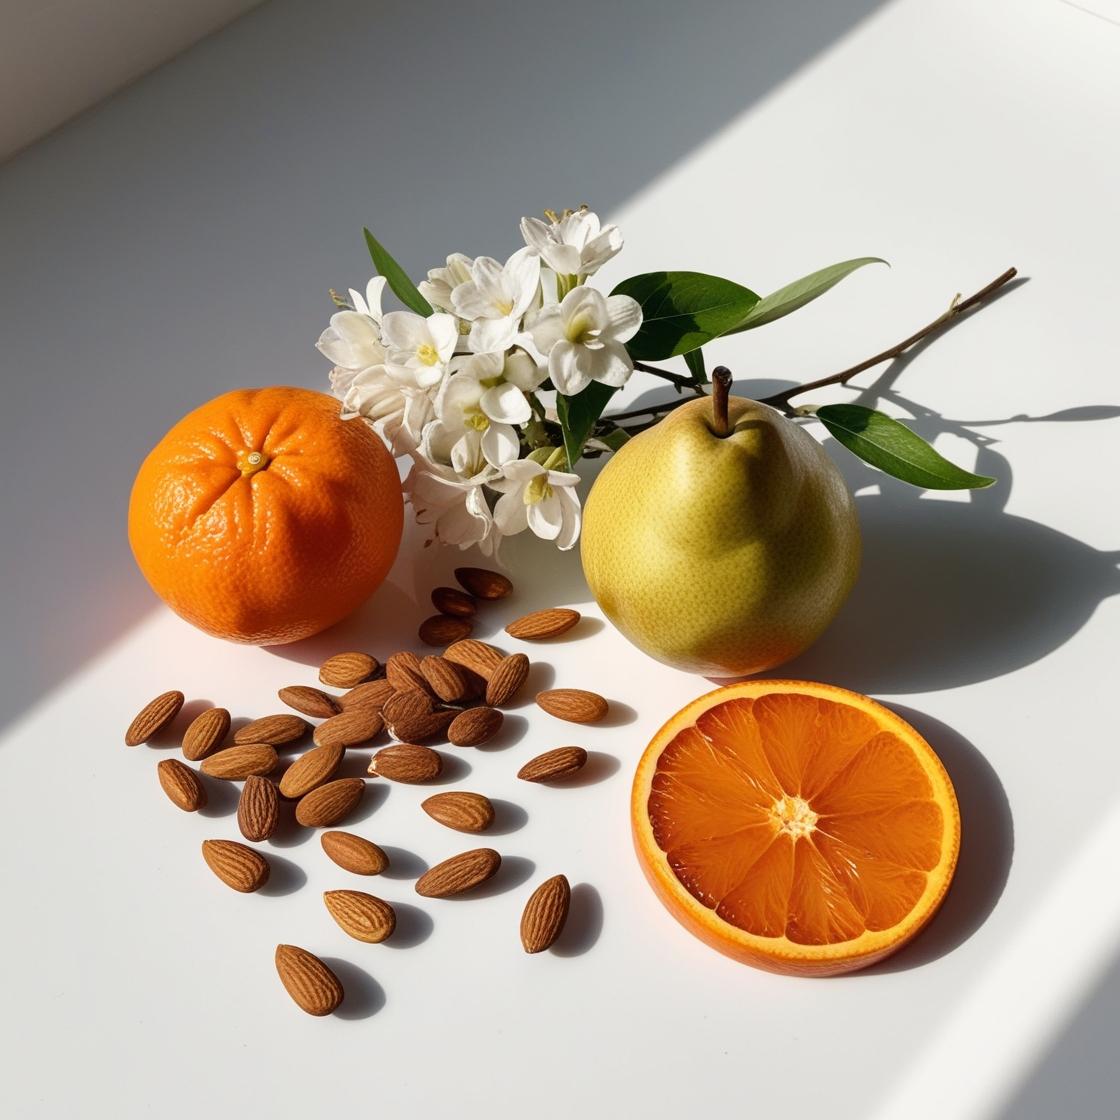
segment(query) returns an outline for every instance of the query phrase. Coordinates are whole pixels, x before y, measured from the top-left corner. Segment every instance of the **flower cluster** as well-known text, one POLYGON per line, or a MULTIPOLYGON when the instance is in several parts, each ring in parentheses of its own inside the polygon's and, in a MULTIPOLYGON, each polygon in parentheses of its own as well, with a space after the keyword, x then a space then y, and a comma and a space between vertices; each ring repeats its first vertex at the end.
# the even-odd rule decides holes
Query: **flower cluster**
POLYGON ((418 518, 438 541, 495 553, 502 537, 529 530, 567 550, 578 540, 581 513, 576 476, 555 436, 555 414, 544 394, 576 395, 595 380, 616 389, 628 380, 634 366, 625 346, 642 325, 641 307, 627 295, 605 296, 587 281, 623 247, 620 231, 585 208, 521 220, 525 245, 505 261, 454 254, 417 286, 433 313, 425 315, 409 310, 382 312, 384 277, 371 278, 364 294, 352 289, 316 345, 334 365, 329 378, 345 419, 361 418, 372 425, 395 455, 410 455, 414 463, 404 486, 418 518))

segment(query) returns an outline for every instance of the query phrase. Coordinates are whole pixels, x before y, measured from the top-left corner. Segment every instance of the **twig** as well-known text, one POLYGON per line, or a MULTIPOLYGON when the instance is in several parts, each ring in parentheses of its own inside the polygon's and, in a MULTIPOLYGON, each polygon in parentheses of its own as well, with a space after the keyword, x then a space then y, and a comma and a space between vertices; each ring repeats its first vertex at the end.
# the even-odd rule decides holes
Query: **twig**
POLYGON ((672 383, 680 389, 695 387, 698 383, 692 377, 678 374, 640 362, 634 361, 634 369, 657 376, 672 383))
POLYGON ((897 357, 928 335, 939 330, 963 314, 980 304, 1014 278, 1018 269, 1010 268, 993 281, 965 300, 954 299, 947 310, 936 319, 899 343, 848 369, 792 388, 766 398, 762 398, 760 402, 790 413, 789 402, 795 396, 832 384, 845 384, 856 375, 878 364, 897 357))

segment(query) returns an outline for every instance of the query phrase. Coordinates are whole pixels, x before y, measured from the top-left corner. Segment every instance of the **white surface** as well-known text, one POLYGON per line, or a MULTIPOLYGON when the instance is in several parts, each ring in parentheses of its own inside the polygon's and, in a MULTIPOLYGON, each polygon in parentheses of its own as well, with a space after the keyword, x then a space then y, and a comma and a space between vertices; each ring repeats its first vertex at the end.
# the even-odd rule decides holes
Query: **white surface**
MULTIPOLYGON (((476 51, 446 52, 437 84, 398 87, 441 42, 418 42, 408 9, 389 6, 373 24, 350 8, 271 4, 0 172, 0 220, 5 254, 0 327, 10 345, 1 446, 5 517, 34 527, 5 541, 6 727, 0 745, 5 913, 2 1114, 21 1117, 189 1115, 250 1109, 275 1115, 650 1116, 781 1109, 844 1118, 985 1117, 1108 1114, 1116 1080, 1101 1047, 1069 1057, 1084 1000, 1094 1036, 1117 1029, 1115 825, 1120 806, 1120 763, 1111 729, 1118 613, 1113 210, 1120 167, 1112 145, 1120 30, 1058 1, 927 4, 902 0, 857 23, 867 6, 697 4, 649 17, 652 5, 612 6, 583 45, 588 82, 560 107, 551 98, 577 44, 561 21, 549 55, 522 64, 507 39, 539 27, 525 7, 487 9, 476 51), (958 461, 1002 479, 968 502, 914 494, 836 455, 858 492, 868 561, 852 601, 818 647, 782 672, 826 679, 880 696, 914 721, 946 759, 963 804, 965 837, 957 883, 936 923, 905 953, 869 973, 820 983, 769 976, 716 956, 676 926, 646 889, 629 848, 626 796, 634 760, 661 720, 708 685, 652 664, 604 627, 542 651, 560 683, 596 687, 618 703, 616 725, 572 735, 549 717, 522 708, 495 749, 462 753, 463 784, 518 804, 525 823, 493 840, 507 858, 506 889, 473 901, 423 902, 396 876, 373 887, 405 910, 408 947, 356 945, 332 925, 318 894, 348 884, 309 837, 283 836, 277 893, 242 898, 215 881, 197 854, 204 836, 237 836, 232 815, 181 815, 159 793, 153 767, 172 749, 122 748, 119 734, 139 702, 168 686, 254 716, 276 709, 275 688, 312 679, 319 653, 355 643, 388 653, 425 614, 424 594, 459 557, 405 550, 387 586, 345 631, 283 654, 218 645, 156 609, 123 551, 123 506, 132 470, 149 443, 186 408, 233 382, 323 381, 309 348, 327 313, 320 291, 364 277, 358 228, 368 221, 416 272, 450 250, 508 252, 520 212, 585 199, 611 212, 629 240, 611 278, 667 265, 731 275, 764 290, 830 260, 878 252, 895 268, 866 271, 799 316, 716 348, 736 372, 802 380, 864 358, 1015 263, 1031 279, 899 368, 893 391, 926 407, 917 425, 958 461), (272 972, 272 947, 284 939, 343 962, 352 997, 338 1018, 313 1021, 292 1008, 272 972), (517 913, 532 884, 561 869, 581 888, 563 952, 528 959, 516 946, 517 913), (536 789, 512 778, 529 754, 570 740, 618 761, 581 789, 536 789), (427 102, 470 87, 479 102, 449 123, 427 102), (539 163, 516 163, 529 130, 519 113, 535 114, 539 163), (234 85, 248 91, 226 120, 211 110, 234 85), (500 56, 513 68, 496 87, 477 80, 500 56), (379 88, 396 91, 371 125, 355 109, 376 105, 379 88), (67 186, 92 151, 115 154, 67 186)), ((395 849, 402 872, 470 845, 420 813, 421 788, 369 793, 358 831, 395 849)), ((575 559, 528 547, 512 552, 520 592, 507 611, 587 600, 575 559)))
POLYGON ((247 11, 261 0, 4 0, 0 5, 0 161, 247 11))

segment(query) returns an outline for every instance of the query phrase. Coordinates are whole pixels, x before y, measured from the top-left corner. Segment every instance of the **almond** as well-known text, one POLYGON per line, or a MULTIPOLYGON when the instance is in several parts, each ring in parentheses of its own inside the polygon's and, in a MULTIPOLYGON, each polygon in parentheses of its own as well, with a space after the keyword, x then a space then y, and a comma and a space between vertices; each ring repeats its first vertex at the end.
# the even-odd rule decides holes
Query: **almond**
POLYGON ((385 940, 394 932, 396 921, 395 911, 390 904, 370 894, 351 890, 333 890, 325 892, 323 896, 326 907, 331 916, 343 931, 355 939, 367 943, 379 943, 385 940))
POLYGON ((451 791, 429 797, 421 803, 421 808, 436 821, 448 827, 462 832, 475 833, 485 831, 493 822, 495 814, 493 805, 488 798, 480 794, 462 791, 451 791))
POLYGON ((337 699, 322 690, 307 686, 296 685, 283 688, 278 691, 278 696, 281 701, 297 711, 314 718, 326 719, 338 713, 341 709, 337 699))
POLYGON ((276 786, 269 779, 251 774, 246 780, 239 799, 237 814, 238 827, 245 839, 255 842, 267 840, 275 832, 279 817, 279 799, 276 786))
POLYGON ((421 671, 431 690, 440 699, 446 702, 461 701, 472 690, 464 669, 452 662, 437 656, 425 656, 421 662, 421 671))
POLYGON ((504 721, 503 713, 491 707, 481 706, 462 711, 453 720, 447 730, 448 741, 457 746, 478 746, 490 740, 500 729, 504 721))
POLYGON ((329 780, 337 770, 344 756, 344 748, 337 744, 324 744, 308 751, 292 763, 280 778, 279 791, 282 796, 288 799, 298 799, 329 780))
POLYGON ((427 747, 406 743, 400 743, 382 749, 374 754, 369 765, 368 773, 395 781, 414 784, 430 780, 441 773, 443 760, 439 753, 427 747))
POLYGON ((429 691, 428 684, 422 673, 420 659, 413 652, 401 651, 391 656, 386 664, 386 679, 393 688, 400 692, 412 690, 429 691))
POLYGON ((157 772, 160 785, 170 800, 181 809, 187 812, 194 812, 204 807, 207 803, 207 793, 199 777, 193 769, 174 759, 165 759, 158 763, 157 772))
POLYGON ((209 756, 200 763, 203 773, 211 777, 227 780, 242 781, 252 775, 261 775, 269 773, 277 766, 279 761, 275 750, 271 745, 250 743, 230 747, 209 756))
POLYGON ((507 577, 497 572, 488 569, 469 567, 455 568, 454 574, 457 581, 471 594, 477 598, 485 600, 497 600, 507 596, 513 591, 513 585, 507 577))
POLYGON ((545 711, 561 719, 579 723, 595 723, 607 714, 609 707, 608 702, 601 696, 593 692, 577 689, 556 689, 539 692, 536 697, 536 704, 545 711))
POLYGON ((344 999, 343 987, 337 976, 317 957, 300 947, 282 944, 277 946, 275 954, 275 967, 283 985, 294 1002, 307 1013, 316 1016, 330 1015, 344 999))
POLYGON ((444 898, 460 894, 481 884, 493 876, 500 867, 501 857, 498 852, 488 848, 480 848, 465 852, 441 862, 424 873, 415 884, 416 892, 425 897, 444 898))
POLYGON ((231 720, 229 711, 217 706, 204 711, 193 720, 184 735, 182 743, 182 750, 184 757, 191 761, 198 761, 205 757, 220 745, 228 732, 231 720))
POLYGON ((436 610, 442 614, 465 618, 471 618, 476 614, 477 604, 473 597, 460 590, 448 587, 438 587, 431 592, 431 601, 436 610))
POLYGON ((570 903, 570 885, 565 875, 556 875, 542 883, 531 895, 524 909, 520 924, 520 937, 525 952, 531 954, 539 953, 549 948, 559 936, 567 919, 570 903))
POLYGON ((305 734, 310 726, 300 716, 283 713, 264 717, 252 721, 234 732, 233 740, 235 744, 253 744, 266 743, 276 747, 296 740, 305 734))
POLYGON ((268 881, 270 868, 268 861, 262 854, 238 842, 227 840, 207 840, 202 843, 202 853, 206 863, 218 878, 235 890, 244 893, 251 893, 261 888, 268 881))
POLYGON ((407 742, 425 741, 443 733, 457 713, 451 711, 436 711, 430 696, 417 690, 399 693, 388 702, 382 712, 383 717, 390 732, 395 738, 407 742))
POLYGON ((125 732, 125 745, 134 746, 145 742, 174 719, 182 707, 185 698, 182 692, 173 690, 162 693, 147 703, 134 718, 125 732))
POLYGON ((522 766, 517 775, 522 780, 533 782, 548 782, 563 779, 578 771, 587 763, 587 751, 577 746, 566 746, 549 751, 537 756, 522 766))
POLYGON ((352 708, 328 719, 316 727, 313 733, 313 740, 317 746, 336 745, 345 748, 367 742, 382 731, 384 723, 381 713, 372 706, 352 708))
POLYGON ((380 713, 391 732, 395 722, 399 719, 430 714, 435 708, 434 700, 428 692, 420 689, 410 688, 398 692, 386 702, 380 713))
POLYGON ((328 827, 337 824, 353 810, 361 799, 366 783, 362 778, 344 778, 332 781, 313 789, 298 801, 295 813, 297 822, 304 827, 328 827))
POLYGON ((470 620, 449 615, 436 614, 423 621, 418 629, 419 640, 428 645, 443 647, 468 637, 472 633, 473 625, 470 620))
POLYGON ((321 834, 321 846, 329 858, 340 867, 355 874, 364 875, 377 875, 389 866, 388 858, 381 848, 369 840, 344 831, 328 831, 321 834))
POLYGON ((465 639, 454 643, 444 651, 443 657, 470 670, 487 680, 505 656, 501 651, 486 643, 473 639, 465 639))
POLYGON ((348 711, 357 708, 369 708, 380 711, 384 704, 396 692, 393 686, 386 678, 362 683, 345 693, 338 701, 342 711, 348 711))
POLYGON ((351 688, 367 680, 375 674, 380 667, 377 659, 365 653, 357 652, 337 654, 327 659, 320 667, 319 676, 320 682, 332 687, 351 688))
POLYGON ((508 624, 505 629, 513 637, 524 640, 540 640, 555 637, 568 631, 580 621, 581 616, 579 612, 568 608, 553 608, 534 612, 523 616, 508 624))
POLYGON ((493 707, 502 707, 515 697, 527 678, 530 668, 529 658, 521 653, 514 653, 504 658, 494 670, 487 685, 485 696, 486 703, 493 707))
POLYGON ((458 713, 453 710, 437 710, 428 714, 398 720, 395 725, 395 737, 404 741, 415 743, 421 743, 437 738, 445 738, 448 727, 454 720, 458 713))

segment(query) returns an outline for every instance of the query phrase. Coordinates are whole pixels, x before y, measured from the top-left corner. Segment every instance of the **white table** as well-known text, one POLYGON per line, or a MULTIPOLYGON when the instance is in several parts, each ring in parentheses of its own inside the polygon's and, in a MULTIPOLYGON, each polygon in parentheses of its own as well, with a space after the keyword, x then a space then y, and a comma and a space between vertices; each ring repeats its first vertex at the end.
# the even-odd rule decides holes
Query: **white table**
POLYGON ((1104 0, 1090 13, 1059 0, 649 5, 494 5, 296 4, 276 0, 0 169, 4 610, 0 803, 4 831, 0 1112, 4 1117, 389 1116, 675 1116, 708 1108, 861 1118, 1092 1116, 1114 1113, 1120 907, 1120 760, 1115 733, 1118 562, 1115 298, 1119 31, 1104 0), (312 344, 328 313, 324 289, 365 279, 360 227, 370 223, 416 274, 450 251, 509 253, 521 213, 583 200, 622 223, 629 245, 608 279, 663 266, 709 270, 766 290, 819 265, 868 252, 888 257, 797 317, 714 348, 742 379, 801 380, 845 366, 890 343, 1014 263, 1029 280, 897 369, 892 391, 925 408, 915 425, 953 459, 1002 480, 975 497, 919 495, 836 455, 858 492, 868 561, 851 603, 819 646, 784 671, 866 690, 903 711, 943 753, 963 801, 965 841, 957 884, 936 924, 905 953, 869 973, 821 983, 770 976, 719 957, 674 924, 644 885, 629 846, 626 796, 634 761, 661 720, 709 684, 655 665, 598 622, 575 560, 525 542, 511 553, 520 591, 511 611, 566 602, 587 611, 586 636, 547 649, 557 682, 598 688, 617 702, 617 717, 580 738, 602 757, 594 781, 573 789, 529 788, 513 775, 530 753, 573 739, 550 716, 522 707, 495 750, 463 753, 454 776, 505 801, 502 888, 477 901, 421 901, 409 878, 463 844, 419 812, 420 789, 370 790, 359 830, 390 847, 396 868, 375 889, 402 907, 402 939, 375 947, 350 942, 325 915, 318 892, 348 884, 308 835, 281 835, 273 887, 244 898, 218 884, 198 856, 203 837, 237 835, 228 797, 202 817, 177 813, 157 790, 154 765, 172 749, 121 747, 121 730, 139 701, 168 686, 253 716, 277 709, 276 688, 313 678, 320 654, 355 644, 385 654, 411 638, 431 589, 460 557, 418 552, 410 534, 388 585, 341 631, 282 654, 214 643, 159 608, 127 557, 123 516, 131 475, 148 446, 186 409, 234 384, 326 383, 312 344), (276 942, 296 942, 336 962, 351 994, 338 1016, 318 1022, 293 1009, 272 971, 276 942), (572 925, 559 951, 530 959, 517 946, 517 917, 530 884, 560 870, 578 885, 572 925))

